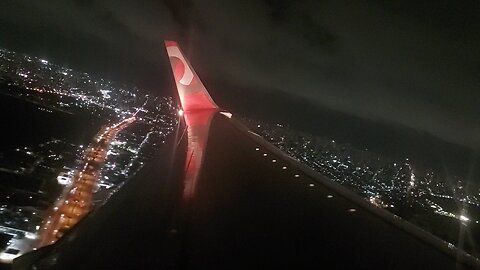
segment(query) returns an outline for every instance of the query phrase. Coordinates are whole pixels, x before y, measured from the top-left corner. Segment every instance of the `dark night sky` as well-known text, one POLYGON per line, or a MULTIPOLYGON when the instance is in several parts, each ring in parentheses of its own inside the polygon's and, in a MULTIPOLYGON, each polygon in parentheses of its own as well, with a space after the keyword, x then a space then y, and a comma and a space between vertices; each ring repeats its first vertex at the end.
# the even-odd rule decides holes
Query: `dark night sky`
MULTIPOLYGON (((92 1, 52 0, 48 1, 2 0, 0 6, 0 46, 44 57, 54 62, 115 80, 144 87, 158 93, 166 93, 171 86, 162 40, 167 39, 178 39, 214 96, 219 95, 233 104, 241 88, 243 97, 255 99, 268 93, 273 93, 286 99, 302 98, 317 107, 331 109, 362 118, 397 124, 431 134, 444 140, 469 147, 480 148, 480 1, 417 0, 367 1, 268 0, 260 1, 166 0, 162 1, 92 1)), ((300 119, 304 101, 284 109, 300 119)))

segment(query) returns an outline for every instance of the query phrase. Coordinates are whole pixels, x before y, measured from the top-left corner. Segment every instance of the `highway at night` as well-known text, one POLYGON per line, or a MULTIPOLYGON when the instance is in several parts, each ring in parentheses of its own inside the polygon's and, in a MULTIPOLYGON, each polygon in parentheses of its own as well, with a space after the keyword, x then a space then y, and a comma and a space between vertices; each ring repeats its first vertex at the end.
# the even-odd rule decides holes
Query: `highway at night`
POLYGON ((156 160, 123 186, 107 203, 94 211, 66 236, 55 242, 64 232, 89 211, 92 193, 105 157, 106 147, 117 132, 135 120, 131 117, 103 131, 86 153, 85 165, 63 197, 54 208, 50 218, 46 220, 42 245, 52 244, 16 259, 13 265, 15 269, 263 269, 281 268, 296 269, 471 269, 480 267, 478 259, 368 201, 289 156, 240 123, 235 116, 223 110, 214 102, 176 42, 165 41, 181 104, 176 132, 159 152, 156 160))
MULTIPOLYGON (((194 190, 186 196, 182 191, 171 193, 172 186, 178 185, 162 176, 168 175, 163 165, 150 168, 134 181, 130 182, 107 204, 94 213, 95 217, 87 220, 65 245, 55 247, 53 254, 57 257, 54 269, 84 269, 129 268, 156 269, 161 266, 171 269, 241 269, 283 267, 318 268, 328 265, 333 265, 340 270, 353 264, 362 269, 454 269, 458 263, 455 257, 445 251, 447 244, 407 225, 384 211, 376 211, 372 206, 335 185, 329 180, 298 166, 296 162, 246 130, 233 120, 217 113, 213 118, 203 161, 194 190), (121 252, 130 256, 117 256, 121 252)), ((46 257, 42 262, 48 262, 54 257, 46 257)))
POLYGON ((51 214, 46 218, 39 232, 39 240, 38 247, 52 244, 62 237, 64 233, 70 229, 82 219, 92 208, 92 196, 96 189, 102 166, 106 159, 108 146, 117 133, 136 120, 133 116, 111 126, 105 127, 98 133, 93 142, 85 151, 84 162, 84 166, 75 176, 71 184, 65 188, 62 196, 58 198, 52 209, 50 210, 51 214))

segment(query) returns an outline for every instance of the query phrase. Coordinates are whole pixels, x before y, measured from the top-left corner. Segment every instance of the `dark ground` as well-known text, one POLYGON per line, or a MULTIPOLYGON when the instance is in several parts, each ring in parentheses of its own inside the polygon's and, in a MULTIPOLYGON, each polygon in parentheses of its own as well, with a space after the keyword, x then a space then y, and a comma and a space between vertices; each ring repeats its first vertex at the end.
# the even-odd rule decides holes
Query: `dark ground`
MULTIPOLYGON (((38 264, 40 269, 229 269, 314 268, 329 267, 333 269, 461 269, 454 258, 413 236, 342 196, 301 171, 292 167, 291 163, 256 143, 224 118, 220 116, 214 118, 203 168, 193 200, 187 206, 177 200, 180 189, 175 177, 169 180, 168 154, 163 155, 164 160, 142 172, 115 195, 105 207, 92 214, 80 227, 67 236, 38 264), (288 170, 281 169, 286 165, 288 170)), ((182 165, 181 156, 178 164, 182 165)))

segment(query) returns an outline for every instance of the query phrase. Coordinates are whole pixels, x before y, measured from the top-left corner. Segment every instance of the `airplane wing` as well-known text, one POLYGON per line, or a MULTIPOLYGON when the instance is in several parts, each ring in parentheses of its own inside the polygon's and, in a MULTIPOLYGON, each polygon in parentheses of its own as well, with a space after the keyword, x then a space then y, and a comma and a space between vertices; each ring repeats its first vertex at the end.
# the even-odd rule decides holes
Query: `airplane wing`
POLYGON ((146 168, 130 181, 103 207, 94 212, 72 231, 54 245, 23 256, 15 260, 14 269, 89 269, 268 269, 273 268, 346 269, 351 268, 374 269, 467 269, 479 267, 478 261, 462 251, 392 214, 372 205, 353 193, 291 158, 252 132, 232 117, 224 115, 209 94, 176 42, 167 41, 166 46, 183 110, 177 134, 172 139, 170 151, 165 150, 161 161, 146 168))

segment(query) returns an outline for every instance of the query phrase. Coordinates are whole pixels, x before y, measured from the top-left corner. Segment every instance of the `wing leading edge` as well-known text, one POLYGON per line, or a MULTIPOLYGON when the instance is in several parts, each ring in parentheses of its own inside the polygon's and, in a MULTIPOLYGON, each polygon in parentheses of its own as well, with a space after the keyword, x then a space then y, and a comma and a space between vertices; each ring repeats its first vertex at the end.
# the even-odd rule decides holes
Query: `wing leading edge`
POLYGON ((67 235, 54 244, 24 255, 14 261, 13 269, 230 269, 275 268, 313 269, 322 268, 347 269, 479 269, 479 261, 449 244, 381 209, 374 206, 332 181, 306 167, 298 161, 292 159, 236 121, 218 115, 219 108, 212 100, 176 44, 167 42, 167 48, 175 75, 184 112, 187 136, 171 137, 177 150, 161 152, 165 161, 173 159, 175 163, 162 162, 144 170, 111 198, 109 202, 95 211, 67 235), (178 192, 183 183, 183 198, 178 192), (184 174, 172 173, 184 168, 184 174))

